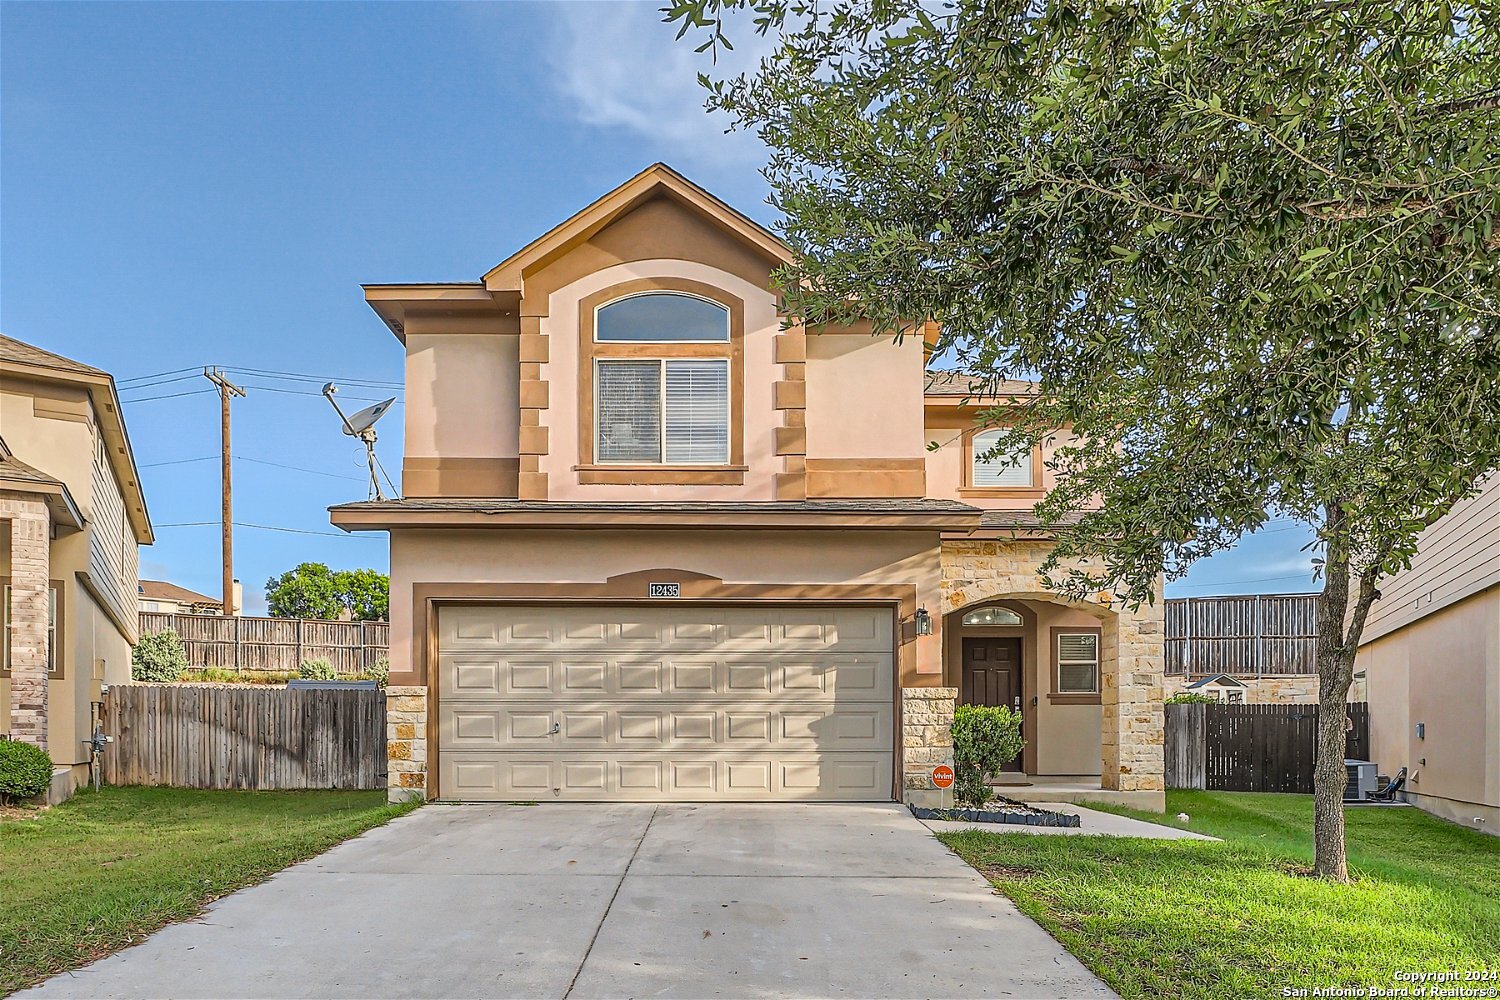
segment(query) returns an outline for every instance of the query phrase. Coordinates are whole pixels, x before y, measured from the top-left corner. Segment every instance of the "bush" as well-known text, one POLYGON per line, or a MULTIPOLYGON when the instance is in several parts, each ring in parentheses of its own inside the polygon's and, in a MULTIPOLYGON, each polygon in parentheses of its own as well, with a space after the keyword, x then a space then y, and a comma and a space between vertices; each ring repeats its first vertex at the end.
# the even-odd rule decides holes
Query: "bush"
POLYGON ((167 629, 160 632, 141 636, 132 654, 132 679, 138 681, 160 683, 178 681, 189 666, 184 646, 180 638, 174 630, 167 629))
POLYGON ((366 678, 377 681, 379 688, 385 689, 388 683, 389 669, 389 660, 383 656, 372 664, 365 674, 366 678))
POLYGON ((312 658, 303 661, 298 672, 298 676, 303 679, 314 680, 333 680, 337 679, 335 668, 327 658, 312 658))
POLYGON ((0 802, 34 798, 46 792, 50 784, 53 772, 52 761, 46 752, 29 743, 0 738, 0 802))
POLYGON ((956 708, 952 731, 955 779, 954 784, 955 800, 960 807, 981 808, 995 795, 987 780, 1017 757, 1025 745, 1020 733, 1021 715, 1006 706, 961 705, 956 708))
POLYGON ((1217 703, 1217 698, 1196 692, 1188 692, 1184 691, 1172 695, 1164 699, 1164 704, 1210 704, 1217 703))

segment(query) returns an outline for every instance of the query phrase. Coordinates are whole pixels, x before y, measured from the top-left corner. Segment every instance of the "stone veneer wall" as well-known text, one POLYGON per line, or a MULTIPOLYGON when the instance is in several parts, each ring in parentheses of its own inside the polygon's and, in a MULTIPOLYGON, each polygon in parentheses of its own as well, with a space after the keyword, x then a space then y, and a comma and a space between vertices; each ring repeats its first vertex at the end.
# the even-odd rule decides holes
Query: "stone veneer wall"
MULTIPOLYGON (((1319 699, 1319 681, 1317 675, 1242 677, 1236 678, 1246 685, 1245 704, 1316 704, 1319 699)), ((1368 701, 1368 685, 1366 677, 1356 676, 1349 690, 1348 701, 1352 703, 1368 701)), ((1167 696, 1182 692, 1189 683, 1200 678, 1179 675, 1165 677, 1165 692, 1167 696)))
POLYGON ((427 689, 422 686, 392 686, 387 688, 388 801, 395 802, 425 798, 427 783, 427 689))
MULTIPOLYGON (((10 705, 7 727, 10 737, 48 750, 48 705, 49 681, 47 669, 50 568, 50 515, 44 502, 33 495, 6 491, 0 493, 0 520, 7 521, 10 535, 10 599, 9 618, 10 670, 10 705)), ((71 759, 72 747, 60 752, 64 760, 71 759)))
POLYGON ((941 547, 943 615, 982 601, 1003 597, 1047 601, 1085 610, 1101 621, 1102 788, 1111 790, 1157 792, 1164 790, 1164 607, 1161 601, 1132 611, 1114 606, 1106 593, 1089 602, 1071 602, 1049 592, 1037 571, 1054 546, 1052 542, 1017 540, 975 541, 944 541, 941 547))
POLYGON ((902 728, 903 799, 914 805, 932 808, 951 806, 951 790, 941 790, 932 784, 931 771, 936 766, 950 761, 952 754, 951 728, 959 690, 951 687, 931 687, 927 688, 903 688, 901 694, 902 728))

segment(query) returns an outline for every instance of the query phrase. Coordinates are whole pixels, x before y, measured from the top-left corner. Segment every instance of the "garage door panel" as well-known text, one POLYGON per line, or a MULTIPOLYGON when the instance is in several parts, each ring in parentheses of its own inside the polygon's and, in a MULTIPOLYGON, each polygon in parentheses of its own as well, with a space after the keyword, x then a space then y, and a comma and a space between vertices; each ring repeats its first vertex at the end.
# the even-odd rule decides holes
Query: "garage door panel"
POLYGON ((440 746, 456 749, 502 751, 510 749, 567 751, 610 748, 629 750, 711 749, 716 746, 749 750, 886 750, 892 743, 893 708, 887 704, 834 704, 802 707, 765 703, 741 702, 708 710, 699 707, 681 708, 666 704, 569 701, 547 704, 488 701, 451 706, 441 713, 440 746))
POLYGON ((803 799, 881 800, 890 798, 893 766, 893 620, 888 609, 811 605, 788 607, 666 604, 624 606, 444 607, 439 616, 439 779, 443 796, 467 799, 681 800, 686 801, 803 799))
POLYGON ((827 654, 816 657, 798 653, 776 656, 700 656, 641 659, 627 653, 586 657, 564 654, 515 657, 441 652, 439 658, 442 697, 556 700, 560 697, 609 695, 624 698, 657 695, 668 697, 732 699, 785 695, 796 700, 893 700, 891 654, 827 654))
POLYGON ((887 652, 891 646, 890 612, 876 608, 840 608, 814 605, 794 608, 712 608, 710 614, 698 614, 691 603, 644 607, 544 606, 507 608, 501 617, 493 606, 454 606, 442 608, 439 625, 439 648, 450 651, 504 648, 509 650, 532 649, 696 649, 742 652, 797 650, 839 652, 887 652))
POLYGON ((445 796, 477 801, 583 800, 598 801, 633 801, 667 799, 678 801, 881 800, 890 796, 889 754, 834 753, 772 756, 716 752, 657 755, 572 753, 554 756, 448 751, 440 764, 440 783, 445 796))

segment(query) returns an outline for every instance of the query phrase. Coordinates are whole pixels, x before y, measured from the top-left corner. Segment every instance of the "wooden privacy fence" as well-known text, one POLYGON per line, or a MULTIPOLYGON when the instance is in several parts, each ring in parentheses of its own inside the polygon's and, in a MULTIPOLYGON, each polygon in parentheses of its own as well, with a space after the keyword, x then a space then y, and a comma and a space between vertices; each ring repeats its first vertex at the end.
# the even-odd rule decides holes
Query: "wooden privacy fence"
POLYGON ((1221 673, 1250 676, 1316 673, 1316 595, 1259 595, 1169 599, 1165 601, 1165 673, 1171 675, 1206 676, 1221 673))
POLYGON ((389 625, 384 622, 341 622, 317 620, 140 612, 140 629, 143 635, 171 628, 182 638, 190 666, 201 668, 213 667, 233 670, 295 672, 305 659, 322 658, 329 660, 340 675, 360 674, 388 655, 389 625))
MULTIPOLYGON (((1313 791, 1318 705, 1220 704, 1166 704, 1165 735, 1165 779, 1167 787, 1210 790, 1309 793, 1313 791)), ((1346 710, 1352 727, 1347 734, 1347 759, 1369 759, 1369 716, 1367 703, 1350 703, 1346 710)))
POLYGON ((227 789, 376 789, 386 787, 385 692, 378 690, 290 690, 277 687, 174 684, 124 684, 110 686, 105 698, 105 731, 115 739, 104 751, 104 779, 111 784, 227 789))

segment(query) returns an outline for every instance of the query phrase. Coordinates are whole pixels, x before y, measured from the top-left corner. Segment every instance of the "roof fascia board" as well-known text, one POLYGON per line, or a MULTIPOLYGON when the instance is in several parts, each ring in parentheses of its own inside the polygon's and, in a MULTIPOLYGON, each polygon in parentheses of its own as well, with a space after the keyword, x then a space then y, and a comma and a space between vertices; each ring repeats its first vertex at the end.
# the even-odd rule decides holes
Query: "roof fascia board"
POLYGON ((51 367, 7 360, 0 362, 0 372, 8 372, 40 380, 84 385, 87 389, 97 422, 107 445, 106 452, 119 485, 125 495, 125 510, 138 544, 153 544, 154 536, 137 466, 129 439, 113 378, 109 375, 73 372, 51 367))

